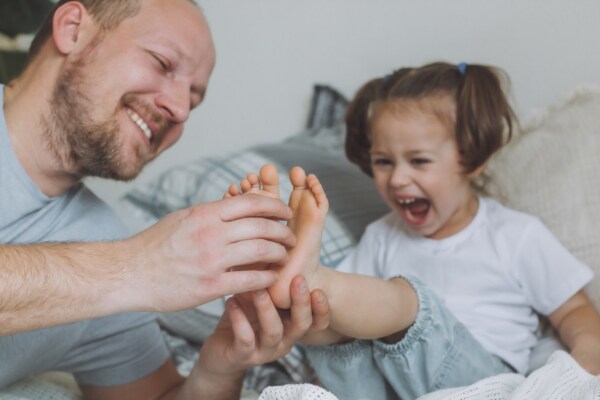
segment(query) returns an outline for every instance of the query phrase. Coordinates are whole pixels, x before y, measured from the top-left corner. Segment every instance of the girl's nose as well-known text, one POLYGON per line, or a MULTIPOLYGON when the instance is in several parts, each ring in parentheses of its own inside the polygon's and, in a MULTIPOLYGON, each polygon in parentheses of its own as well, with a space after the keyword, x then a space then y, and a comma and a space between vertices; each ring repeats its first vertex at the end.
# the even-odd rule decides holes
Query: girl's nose
POLYGON ((409 170, 404 166, 396 166, 393 171, 390 177, 390 184, 392 187, 401 188, 409 185, 412 181, 409 170))

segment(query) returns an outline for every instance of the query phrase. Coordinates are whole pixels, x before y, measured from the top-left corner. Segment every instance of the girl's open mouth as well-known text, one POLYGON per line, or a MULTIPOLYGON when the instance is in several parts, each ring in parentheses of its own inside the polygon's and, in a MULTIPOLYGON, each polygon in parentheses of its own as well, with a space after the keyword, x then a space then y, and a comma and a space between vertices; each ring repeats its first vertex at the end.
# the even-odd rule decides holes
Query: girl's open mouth
POLYGON ((409 198, 405 199, 402 199, 397 202, 400 206, 402 210, 402 214, 405 219, 409 224, 414 225, 418 225, 424 223, 426 219, 428 212, 430 208, 430 201, 422 198, 409 198))

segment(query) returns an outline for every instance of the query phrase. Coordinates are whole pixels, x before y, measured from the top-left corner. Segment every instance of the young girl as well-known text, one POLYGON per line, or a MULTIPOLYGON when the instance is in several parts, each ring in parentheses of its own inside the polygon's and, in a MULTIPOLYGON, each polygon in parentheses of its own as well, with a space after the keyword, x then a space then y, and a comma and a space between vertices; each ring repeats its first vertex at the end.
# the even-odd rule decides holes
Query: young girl
MULTIPOLYGON (((593 277, 590 270, 571 255, 537 218, 507 208, 492 199, 482 196, 486 161, 510 139, 514 116, 502 89, 500 73, 494 68, 478 65, 436 63, 417 68, 406 68, 363 85, 347 110, 347 157, 374 178, 376 187, 393 212, 369 226, 354 252, 333 271, 319 266, 312 249, 318 223, 307 210, 326 211, 326 199, 315 177, 304 178, 306 192, 314 196, 303 201, 304 209, 290 200, 291 209, 302 210, 292 221, 298 243, 282 273, 292 276, 303 268, 310 288, 322 288, 327 296, 331 312, 330 332, 308 338, 308 354, 324 386, 342 399, 369 399, 414 398, 433 390, 470 384, 481 378, 505 372, 526 372, 531 347, 536 343, 537 313, 547 316, 574 358, 591 373, 600 374, 600 316, 581 289, 593 277), (356 273, 383 279, 373 281, 356 273)), ((302 179, 292 180, 294 186, 301 187, 302 179)))

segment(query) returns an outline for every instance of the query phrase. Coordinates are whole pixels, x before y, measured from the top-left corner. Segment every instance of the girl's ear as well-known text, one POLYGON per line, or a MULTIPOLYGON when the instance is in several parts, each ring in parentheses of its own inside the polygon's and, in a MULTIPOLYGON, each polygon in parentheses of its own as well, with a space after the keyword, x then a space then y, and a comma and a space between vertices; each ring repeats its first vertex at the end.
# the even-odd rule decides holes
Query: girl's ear
POLYGON ((75 0, 64 4, 55 11, 53 18, 53 27, 52 38, 55 44, 56 49, 61 53, 65 55, 72 52, 82 40, 82 34, 84 26, 92 21, 83 5, 75 0))
POLYGON ((473 179, 474 179, 480 176, 484 171, 487 166, 488 161, 487 163, 487 161, 481 165, 471 172, 467 174, 468 178, 473 179))

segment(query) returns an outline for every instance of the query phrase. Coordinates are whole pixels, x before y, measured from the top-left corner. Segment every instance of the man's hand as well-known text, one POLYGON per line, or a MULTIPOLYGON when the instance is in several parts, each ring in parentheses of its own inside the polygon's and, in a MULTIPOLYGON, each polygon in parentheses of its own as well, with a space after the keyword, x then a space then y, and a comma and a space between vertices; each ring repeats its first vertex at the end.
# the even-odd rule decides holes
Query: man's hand
POLYGON ((287 220, 292 216, 289 208, 280 200, 250 194, 200 205, 170 214, 150 228, 125 242, 132 257, 126 281, 133 294, 127 293, 127 298, 120 301, 135 301, 131 309, 170 311, 194 307, 222 296, 266 288, 276 281, 277 272, 249 270, 227 272, 234 266, 259 262, 264 263, 280 262, 287 257, 287 248, 295 244, 295 238, 292 232, 277 220, 287 220))
POLYGON ((129 311, 172 311, 190 308, 225 295, 266 288, 276 281, 277 273, 269 270, 226 272, 232 267, 256 262, 275 263, 287 259, 287 249, 296 243, 292 231, 277 221, 291 218, 291 210, 281 200, 251 194, 200 205, 169 214, 155 225, 129 239, 110 242, 78 243, 55 243, 24 245, 0 245, 0 334, 7 334, 129 311))
POLYGON ((202 347, 199 360, 186 385, 186 389, 200 390, 202 394, 211 399, 238 398, 242 382, 247 368, 273 361, 288 353, 297 341, 308 332, 319 331, 327 328, 329 323, 329 312, 327 300, 319 289, 309 293, 303 276, 297 276, 292 281, 291 287, 292 305, 291 309, 282 311, 275 308, 266 290, 255 292, 251 297, 229 298, 226 309, 215 331, 207 340, 202 347), (233 388, 225 396, 224 388, 233 388))

